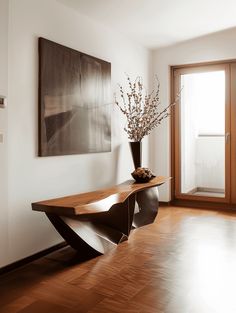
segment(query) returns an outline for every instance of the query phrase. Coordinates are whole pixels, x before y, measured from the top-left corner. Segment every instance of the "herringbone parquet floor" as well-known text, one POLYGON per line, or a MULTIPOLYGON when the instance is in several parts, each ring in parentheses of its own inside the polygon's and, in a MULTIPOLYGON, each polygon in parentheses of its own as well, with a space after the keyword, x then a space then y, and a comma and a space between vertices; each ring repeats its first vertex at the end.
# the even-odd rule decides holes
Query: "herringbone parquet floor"
POLYGON ((236 278, 236 213, 232 213, 168 207, 160 209, 158 217, 155 223, 134 231, 129 240, 107 254, 82 263, 78 263, 78 255, 69 247, 53 253, 26 266, 0 277, 0 313, 80 313, 84 312, 97 313, 230 313, 236 313, 236 298, 235 294, 236 278))

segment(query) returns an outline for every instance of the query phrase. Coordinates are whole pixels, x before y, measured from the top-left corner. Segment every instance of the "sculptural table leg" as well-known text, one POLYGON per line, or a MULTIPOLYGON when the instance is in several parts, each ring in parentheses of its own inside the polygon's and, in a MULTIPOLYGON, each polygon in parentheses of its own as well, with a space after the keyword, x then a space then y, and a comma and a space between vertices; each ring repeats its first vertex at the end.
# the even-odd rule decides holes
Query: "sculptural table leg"
POLYGON ((92 247, 88 244, 81 238, 78 235, 63 219, 64 218, 54 214, 46 213, 47 216, 60 235, 64 238, 67 243, 73 248, 78 251, 80 251, 84 258, 91 257, 95 257, 101 254, 97 251, 91 248, 92 247))
POLYGON ((80 252, 81 255, 91 257, 96 256, 105 252, 121 242, 128 239, 132 226, 136 228, 152 223, 153 223, 158 212, 158 189, 154 187, 136 193, 129 196, 125 202, 113 205, 108 211, 100 213, 78 215, 72 216, 59 216, 55 214, 45 213, 51 222, 60 234, 67 242, 72 247, 80 252), (134 213, 135 205, 135 201, 138 205, 138 212, 134 213))
POLYGON ((159 200, 158 199, 158 190, 157 186, 152 188, 146 189, 137 193, 136 196, 136 201, 138 205, 138 212, 134 214, 133 225, 136 228, 152 223, 153 223, 158 213, 159 200))
POLYGON ((96 256, 109 250, 116 245, 125 240, 127 240, 132 226, 134 211, 135 199, 135 195, 131 195, 125 202, 113 205, 109 211, 100 213, 69 217, 46 213, 47 216, 57 230, 67 243, 84 255, 90 256, 96 256))

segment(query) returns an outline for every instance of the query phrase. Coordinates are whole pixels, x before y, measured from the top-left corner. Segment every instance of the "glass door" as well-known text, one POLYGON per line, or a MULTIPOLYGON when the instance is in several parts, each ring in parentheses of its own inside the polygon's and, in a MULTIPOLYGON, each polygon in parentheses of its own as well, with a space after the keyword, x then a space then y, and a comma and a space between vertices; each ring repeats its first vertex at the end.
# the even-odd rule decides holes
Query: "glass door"
POLYGON ((175 109, 175 197, 180 198, 222 202, 226 202, 229 198, 229 172, 230 147, 229 102, 229 94, 228 81, 229 69, 227 65, 213 65, 204 67, 183 68, 175 70, 174 74, 175 84, 175 92, 182 88, 181 97, 175 109))

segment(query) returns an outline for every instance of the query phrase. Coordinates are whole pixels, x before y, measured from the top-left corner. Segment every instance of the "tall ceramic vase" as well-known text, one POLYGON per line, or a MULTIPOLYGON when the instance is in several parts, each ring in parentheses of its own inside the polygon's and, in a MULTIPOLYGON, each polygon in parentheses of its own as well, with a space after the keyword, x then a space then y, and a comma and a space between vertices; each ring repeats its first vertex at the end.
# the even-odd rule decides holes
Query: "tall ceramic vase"
POLYGON ((140 141, 136 141, 138 142, 129 142, 132 156, 135 169, 138 169, 136 168, 141 167, 142 161, 142 142, 140 141))

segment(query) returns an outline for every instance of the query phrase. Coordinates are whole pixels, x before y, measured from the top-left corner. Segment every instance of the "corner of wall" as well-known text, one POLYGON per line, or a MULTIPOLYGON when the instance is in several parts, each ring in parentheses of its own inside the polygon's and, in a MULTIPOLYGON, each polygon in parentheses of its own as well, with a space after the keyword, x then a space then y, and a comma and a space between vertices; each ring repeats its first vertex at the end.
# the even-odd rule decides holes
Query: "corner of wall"
MULTIPOLYGON (((4 251, 4 253, 0 253, 0 267, 5 265, 8 261, 7 257, 8 243, 8 156, 7 134, 8 122, 8 108, 0 109, 0 131, 2 139, 2 142, 0 142, 0 204, 1 217, 0 222, 0 251, 4 251)), ((0 39, 1 37, 0 46, 0 95, 8 97, 8 32, 9 0, 2 0, 0 3, 0 39)))

